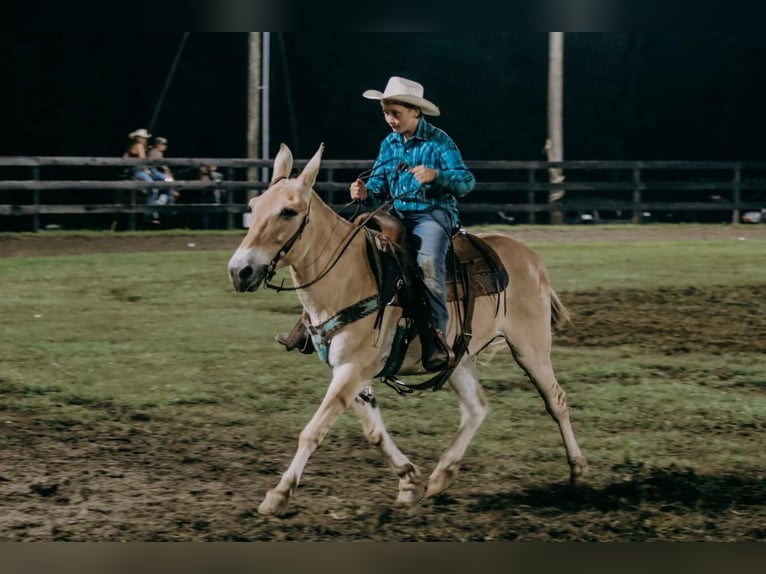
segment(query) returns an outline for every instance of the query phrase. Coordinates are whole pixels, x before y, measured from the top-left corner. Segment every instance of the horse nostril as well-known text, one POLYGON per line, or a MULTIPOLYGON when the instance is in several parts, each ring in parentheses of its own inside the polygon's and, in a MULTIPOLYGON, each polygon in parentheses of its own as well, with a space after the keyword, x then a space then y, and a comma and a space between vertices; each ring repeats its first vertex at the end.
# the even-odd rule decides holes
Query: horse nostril
POLYGON ((246 281, 252 277, 253 275, 253 271, 252 267, 248 266, 241 268, 238 274, 241 281, 246 281))

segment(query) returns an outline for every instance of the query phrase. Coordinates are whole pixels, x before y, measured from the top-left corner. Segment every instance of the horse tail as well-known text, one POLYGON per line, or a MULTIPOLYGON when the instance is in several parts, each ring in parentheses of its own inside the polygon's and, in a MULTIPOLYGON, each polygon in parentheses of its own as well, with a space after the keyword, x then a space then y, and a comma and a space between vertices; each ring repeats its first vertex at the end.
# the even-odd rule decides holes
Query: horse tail
POLYGON ((560 328, 571 322, 571 317, 569 312, 560 299, 552 287, 549 287, 549 291, 551 304, 551 325, 555 328, 560 328))

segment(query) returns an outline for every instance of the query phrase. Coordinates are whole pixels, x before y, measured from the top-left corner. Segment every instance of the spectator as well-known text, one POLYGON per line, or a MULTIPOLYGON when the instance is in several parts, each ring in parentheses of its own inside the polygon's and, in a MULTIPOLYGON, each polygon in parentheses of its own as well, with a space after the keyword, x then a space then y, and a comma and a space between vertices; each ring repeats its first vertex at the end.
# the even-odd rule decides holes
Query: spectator
MULTIPOLYGON (((164 158, 164 154, 168 147, 168 140, 163 137, 155 137, 152 145, 147 152, 147 157, 152 160, 164 158)), ((173 174, 167 165, 155 166, 150 167, 152 178, 158 181, 172 181, 173 174)))
MULTIPOLYGON (((128 134, 128 142, 122 157, 124 159, 147 159, 147 143, 151 135, 146 129, 142 128, 134 131, 128 134)), ((138 165, 125 168, 125 177, 129 179, 146 182, 152 181, 152 176, 149 168, 142 165, 138 165)), ((120 191, 117 195, 117 204, 129 204, 129 193, 120 191)), ((112 222, 112 230, 116 229, 118 222, 116 219, 112 222)), ((148 194, 147 189, 142 187, 140 191, 143 194, 148 194)))
MULTIPOLYGON (((147 204, 152 205, 167 205, 174 204, 179 194, 177 190, 171 189, 166 189, 160 190, 156 188, 151 188, 147 197, 147 204)), ((165 137, 155 137, 152 144, 147 153, 147 158, 152 160, 163 159, 169 143, 165 137)), ((174 181, 172 172, 167 165, 154 165, 149 167, 150 180, 159 181, 174 181)), ((152 224, 159 224, 159 212, 152 212, 152 224)))
MULTIPOLYGON (((129 141, 125 151, 122 156, 123 160, 132 158, 145 159, 147 156, 147 142, 151 135, 146 129, 142 128, 132 132, 128 135, 129 141)), ((130 178, 143 181, 152 181, 150 170, 144 166, 139 165, 128 168, 127 173, 130 178)))

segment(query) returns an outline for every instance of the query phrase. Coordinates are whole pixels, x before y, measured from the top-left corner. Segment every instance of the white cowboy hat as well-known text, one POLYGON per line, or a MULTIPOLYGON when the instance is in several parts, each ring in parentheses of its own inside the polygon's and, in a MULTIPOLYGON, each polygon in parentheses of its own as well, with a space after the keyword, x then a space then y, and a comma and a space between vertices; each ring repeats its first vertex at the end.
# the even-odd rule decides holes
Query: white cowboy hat
POLYGON ((134 138, 138 137, 147 138, 147 139, 151 137, 151 135, 146 129, 142 128, 132 132, 127 136, 130 138, 134 138))
POLYGON ((377 90, 367 90, 362 94, 364 98, 378 100, 385 99, 389 99, 398 101, 416 106, 422 110, 423 114, 433 116, 440 116, 440 110, 438 106, 423 97, 424 89, 422 84, 402 77, 393 76, 389 78, 384 93, 377 90))

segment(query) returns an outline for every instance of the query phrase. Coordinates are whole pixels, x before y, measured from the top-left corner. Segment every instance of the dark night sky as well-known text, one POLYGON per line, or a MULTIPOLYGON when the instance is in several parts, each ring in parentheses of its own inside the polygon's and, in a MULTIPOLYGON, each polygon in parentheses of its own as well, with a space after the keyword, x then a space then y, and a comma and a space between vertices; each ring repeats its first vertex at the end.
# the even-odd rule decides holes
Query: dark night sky
MULTIPOLYGON (((547 33, 331 33, 272 33, 271 156, 281 140, 289 144, 298 158, 310 155, 322 140, 327 144, 326 158, 373 158, 386 131, 377 103, 360 97, 365 88, 383 89, 389 75, 407 76, 424 83, 427 97, 441 106, 443 115, 433 121, 453 136, 467 159, 545 159, 541 151, 546 135, 547 33)), ((761 109, 766 81, 761 65, 766 55, 766 34, 652 32, 648 33, 567 33, 565 43, 565 159, 763 159, 766 116, 761 109)), ((148 125, 183 33, 79 33, 1 33, 0 72, 5 80, 0 102, 0 123, 6 136, 0 144, 0 155, 53 155, 120 156, 128 132, 148 125)), ((153 131, 170 139, 169 155, 180 157, 242 157, 246 156, 247 33, 191 33, 153 131)))

